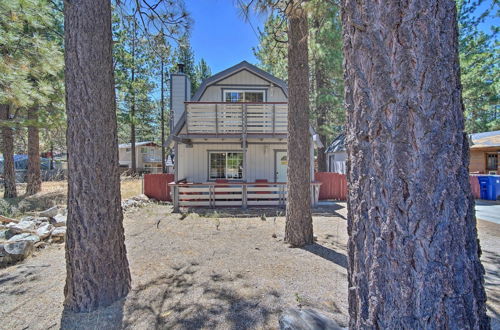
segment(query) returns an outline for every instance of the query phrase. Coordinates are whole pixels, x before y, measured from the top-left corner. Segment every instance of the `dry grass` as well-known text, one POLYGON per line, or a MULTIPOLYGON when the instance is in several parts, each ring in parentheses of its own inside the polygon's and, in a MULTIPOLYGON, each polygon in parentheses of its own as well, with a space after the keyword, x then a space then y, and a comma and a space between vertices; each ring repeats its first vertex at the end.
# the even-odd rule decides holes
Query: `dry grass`
MULTIPOLYGON (((42 191, 35 195, 28 197, 24 196, 26 189, 26 183, 17 184, 18 195, 19 197, 11 199, 2 199, 0 203, 0 214, 8 216, 19 216, 24 213, 26 213, 43 210, 55 205, 65 205, 67 196, 67 181, 51 181, 42 183, 42 191)), ((122 199, 126 199, 138 195, 142 193, 142 178, 138 178, 130 179, 128 178, 121 181, 121 193, 122 199)), ((0 195, 3 195, 3 189, 0 189, 0 195)))

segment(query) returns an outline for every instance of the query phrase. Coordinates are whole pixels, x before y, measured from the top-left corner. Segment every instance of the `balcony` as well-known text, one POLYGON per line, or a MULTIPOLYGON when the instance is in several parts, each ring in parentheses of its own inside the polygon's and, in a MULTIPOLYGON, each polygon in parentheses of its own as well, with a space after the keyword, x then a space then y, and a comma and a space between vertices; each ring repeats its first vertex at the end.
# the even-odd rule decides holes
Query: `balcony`
POLYGON ((188 135, 244 135, 286 135, 287 131, 287 122, 288 106, 287 102, 247 103, 205 102, 186 102, 187 125, 186 126, 188 135))

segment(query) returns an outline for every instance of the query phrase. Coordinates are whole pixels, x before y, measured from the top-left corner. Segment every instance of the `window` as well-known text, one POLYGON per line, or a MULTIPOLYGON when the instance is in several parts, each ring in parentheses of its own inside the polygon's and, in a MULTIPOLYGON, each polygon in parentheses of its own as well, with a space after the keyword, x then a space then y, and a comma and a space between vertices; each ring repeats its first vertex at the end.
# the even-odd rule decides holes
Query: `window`
POLYGON ((257 103, 264 102, 264 91, 246 91, 233 90, 229 91, 225 91, 224 96, 224 101, 227 102, 248 102, 257 103))
POLYGON ((498 154, 487 154, 487 158, 486 169, 495 171, 498 170, 498 154))
POLYGON ((220 179, 228 179, 233 180, 242 179, 243 161, 243 153, 239 152, 209 152, 209 180, 220 179))
POLYGON ((131 151, 131 148, 126 148, 126 151, 127 153, 131 151))
POLYGON ((141 149, 141 153, 148 153, 148 148, 146 147, 142 147, 141 149))

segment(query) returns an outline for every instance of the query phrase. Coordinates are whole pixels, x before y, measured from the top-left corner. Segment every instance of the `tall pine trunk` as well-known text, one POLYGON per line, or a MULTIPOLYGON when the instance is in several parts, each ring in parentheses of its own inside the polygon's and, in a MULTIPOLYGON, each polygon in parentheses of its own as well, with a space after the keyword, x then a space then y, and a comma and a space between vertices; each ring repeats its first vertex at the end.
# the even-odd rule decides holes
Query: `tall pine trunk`
POLYGON ((118 151, 114 80, 112 60, 111 5, 108 0, 65 1, 65 68, 66 102, 68 123, 67 134, 68 156, 68 211, 66 253, 66 268, 67 272, 64 304, 67 309, 79 312, 93 310, 101 306, 106 306, 127 295, 130 288, 130 276, 124 241, 124 233, 120 194, 120 182, 118 168, 118 151))
POLYGON ((323 147, 317 149, 317 154, 318 172, 326 172, 326 160, 325 147, 327 144, 326 136, 324 132, 325 127, 327 120, 328 107, 325 102, 322 98, 323 93, 325 93, 325 79, 322 67, 320 61, 316 61, 315 66, 315 72, 316 106, 316 122, 318 133, 319 139, 323 145, 323 147))
POLYGON ((348 175, 349 189, 348 206, 349 262, 348 271, 350 328, 391 329, 456 329, 463 328, 486 329, 489 325, 485 305, 486 298, 483 283, 484 270, 480 262, 473 201, 468 179, 468 142, 465 134, 457 46, 458 41, 455 0, 420 0, 408 2, 389 0, 379 2, 343 0, 344 53, 345 57, 345 98, 348 109, 347 114, 348 175))
POLYGON ((28 119, 31 123, 28 127, 28 159, 27 178, 27 182, 26 195, 33 195, 41 191, 41 184, 42 186, 41 177, 40 163, 39 140, 39 129, 37 125, 38 121, 38 113, 36 107, 29 107, 28 110, 28 119))
POLYGON ((310 147, 309 124, 309 98, 308 33, 307 16, 305 11, 297 5, 290 11, 289 15, 288 70, 289 92, 288 129, 288 194, 286 212, 285 241, 293 246, 299 247, 313 242, 313 231, 311 211, 310 179, 310 147))
POLYGON ((131 81, 131 93, 132 97, 131 106, 130 118, 131 122, 130 129, 131 153, 131 160, 132 164, 131 169, 131 174, 134 175, 137 173, 137 164, 136 141, 135 115, 136 100, 135 95, 135 85, 134 87, 135 79, 135 53, 136 31, 137 27, 135 19, 134 21, 134 27, 132 43, 132 58, 131 81))
POLYGON ((161 61, 161 76, 160 74, 161 82, 161 114, 160 118, 161 128, 161 152, 162 162, 161 160, 162 168, 162 173, 166 173, 166 164, 165 160, 166 156, 165 149, 165 125, 164 114, 165 110, 164 93, 164 60, 162 56, 161 61))
POLYGON ((14 155, 14 144, 13 129, 6 124, 10 119, 10 105, 0 104, 0 120, 4 121, 4 125, 1 126, 2 144, 2 151, 4 159, 4 170, 3 174, 4 180, 4 198, 12 198, 17 197, 16 182, 15 170, 14 155))

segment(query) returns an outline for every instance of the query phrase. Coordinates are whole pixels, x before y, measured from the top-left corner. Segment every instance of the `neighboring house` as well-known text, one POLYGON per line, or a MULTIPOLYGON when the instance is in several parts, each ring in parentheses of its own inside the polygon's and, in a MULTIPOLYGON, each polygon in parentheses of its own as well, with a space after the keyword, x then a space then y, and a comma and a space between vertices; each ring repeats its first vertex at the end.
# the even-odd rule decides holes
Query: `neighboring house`
MULTIPOLYGON (((161 146, 151 141, 145 141, 143 142, 138 142, 135 144, 136 152, 136 167, 139 172, 161 173, 161 146)), ((129 143, 127 144, 119 144, 119 163, 120 167, 132 168, 132 155, 131 144, 129 143)))
POLYGON ((500 155, 500 130, 488 132, 471 134, 469 135, 470 149, 470 160, 469 169, 470 173, 489 174, 500 174, 500 165, 499 161, 500 155))
MULTIPOLYGON (((190 190, 188 198, 179 197, 179 193, 187 192, 187 186, 174 185, 174 201, 180 198, 179 206, 237 206, 258 205, 282 205, 286 197, 287 165, 287 134, 288 90, 285 82, 244 61, 205 80, 191 98, 190 84, 187 76, 182 72, 171 74, 171 135, 165 145, 175 150, 175 181, 190 183, 190 188, 197 187, 197 191, 190 190), (213 192, 214 188, 221 193, 213 192), (193 196, 196 192, 200 196, 193 196)), ((314 148, 321 143, 311 127, 309 141, 303 141, 311 144, 311 178, 314 173, 314 148)))
POLYGON ((328 172, 332 172, 342 174, 346 174, 346 168, 347 154, 345 146, 345 134, 341 134, 336 137, 325 151, 326 155, 326 163, 327 161, 326 167, 328 172))

